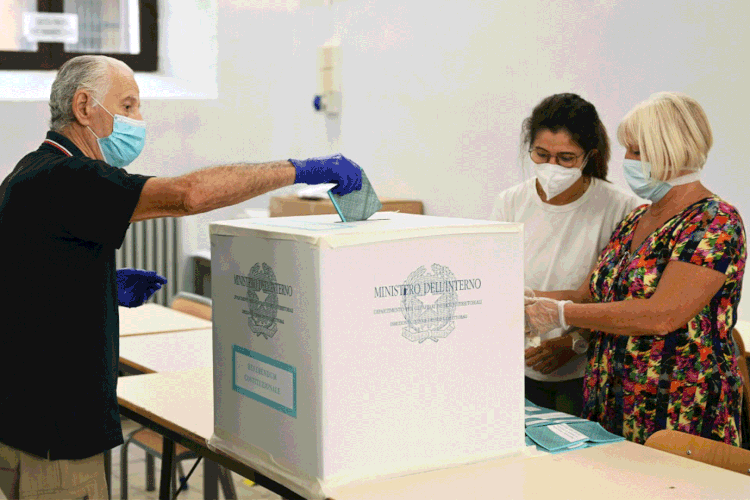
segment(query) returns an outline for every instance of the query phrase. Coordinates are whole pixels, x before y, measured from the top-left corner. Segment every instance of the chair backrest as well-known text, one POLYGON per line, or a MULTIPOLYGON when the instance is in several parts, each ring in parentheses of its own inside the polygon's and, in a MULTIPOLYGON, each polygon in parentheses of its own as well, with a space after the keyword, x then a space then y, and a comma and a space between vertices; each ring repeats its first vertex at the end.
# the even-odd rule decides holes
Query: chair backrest
POLYGON ((748 368, 747 360, 744 342, 738 330, 735 327, 732 331, 732 336, 739 351, 738 361, 739 369, 743 380, 743 406, 744 414, 743 418, 750 424, 750 372, 748 368))
POLYGON ((646 446, 722 468, 750 476, 750 450, 745 449, 709 439, 673 430, 660 430, 650 436, 645 443, 646 446))
POLYGON ((212 303, 211 299, 187 292, 179 292, 172 302, 171 307, 176 310, 211 321, 212 317, 212 303))

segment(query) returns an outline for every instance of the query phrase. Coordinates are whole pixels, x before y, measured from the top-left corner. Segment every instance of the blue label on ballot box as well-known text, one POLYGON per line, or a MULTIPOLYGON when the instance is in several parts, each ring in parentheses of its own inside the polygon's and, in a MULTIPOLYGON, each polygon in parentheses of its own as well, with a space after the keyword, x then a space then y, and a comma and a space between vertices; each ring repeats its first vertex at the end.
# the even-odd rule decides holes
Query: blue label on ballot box
POLYGON ((297 414, 296 401, 296 368, 292 366, 237 345, 233 345, 232 361, 233 375, 233 390, 245 396, 295 418, 297 414))

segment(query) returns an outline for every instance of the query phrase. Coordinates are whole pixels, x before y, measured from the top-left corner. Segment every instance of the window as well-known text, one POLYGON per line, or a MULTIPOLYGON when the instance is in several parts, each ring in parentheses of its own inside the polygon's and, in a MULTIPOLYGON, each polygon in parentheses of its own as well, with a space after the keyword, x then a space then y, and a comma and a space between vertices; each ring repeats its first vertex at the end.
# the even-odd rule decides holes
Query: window
POLYGON ((87 54, 103 54, 122 60, 136 72, 157 72, 157 0, 0 0, 0 49, 0 70, 51 70, 59 68, 65 61, 77 56, 87 54), (25 34, 24 23, 29 21, 29 13, 47 13, 70 14, 77 16, 78 35, 76 43, 56 43, 29 39, 25 34))

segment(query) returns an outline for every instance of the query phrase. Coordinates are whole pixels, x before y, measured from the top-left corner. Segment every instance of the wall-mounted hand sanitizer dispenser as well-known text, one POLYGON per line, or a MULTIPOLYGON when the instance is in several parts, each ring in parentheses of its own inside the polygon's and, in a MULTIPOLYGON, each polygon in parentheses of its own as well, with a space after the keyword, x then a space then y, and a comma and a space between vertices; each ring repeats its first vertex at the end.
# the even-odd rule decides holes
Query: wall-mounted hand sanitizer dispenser
POLYGON ((341 64, 342 60, 341 51, 341 47, 337 45, 325 45, 318 48, 317 55, 317 94, 314 99, 313 103, 316 110, 323 112, 330 116, 339 114, 341 110, 341 64))

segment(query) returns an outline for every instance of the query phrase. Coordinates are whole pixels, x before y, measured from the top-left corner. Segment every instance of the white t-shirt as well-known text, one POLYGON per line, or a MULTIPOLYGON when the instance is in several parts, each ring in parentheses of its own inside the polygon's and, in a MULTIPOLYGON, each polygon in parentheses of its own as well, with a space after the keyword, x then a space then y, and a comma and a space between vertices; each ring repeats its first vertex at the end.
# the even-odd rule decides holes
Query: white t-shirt
MULTIPOLYGON (((578 289, 586 279, 619 222, 636 207, 647 202, 630 193, 626 193, 610 183, 594 178, 583 196, 574 202, 560 206, 548 204, 542 201, 536 190, 536 177, 501 192, 495 202, 492 215, 493 220, 524 223, 525 275, 525 284, 535 290, 546 291, 578 289)), ((577 355, 564 365, 546 376, 530 367, 525 367, 525 376, 540 381, 563 381, 582 377, 585 369, 586 355, 577 355)), ((563 329, 557 329, 541 336, 541 341, 561 336, 563 329)))

